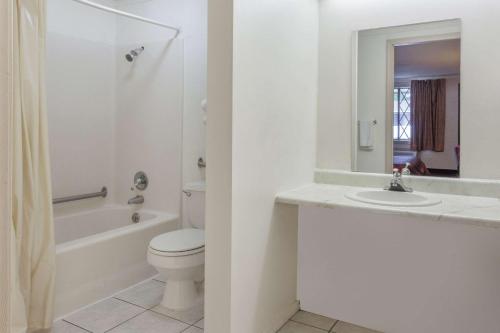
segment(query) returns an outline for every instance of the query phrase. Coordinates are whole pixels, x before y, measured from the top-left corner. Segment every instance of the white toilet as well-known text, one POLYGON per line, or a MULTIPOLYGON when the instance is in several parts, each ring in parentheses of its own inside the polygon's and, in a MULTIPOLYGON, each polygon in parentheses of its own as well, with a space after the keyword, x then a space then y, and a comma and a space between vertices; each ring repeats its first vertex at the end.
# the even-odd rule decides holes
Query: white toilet
POLYGON ((156 268, 161 275, 166 279, 166 285, 161 305, 171 310, 182 310, 190 308, 203 301, 203 295, 200 291, 199 285, 204 279, 205 245, 204 228, 205 183, 188 183, 184 188, 183 213, 183 229, 178 230, 159 235, 152 239, 149 245, 147 258, 149 263, 156 268))

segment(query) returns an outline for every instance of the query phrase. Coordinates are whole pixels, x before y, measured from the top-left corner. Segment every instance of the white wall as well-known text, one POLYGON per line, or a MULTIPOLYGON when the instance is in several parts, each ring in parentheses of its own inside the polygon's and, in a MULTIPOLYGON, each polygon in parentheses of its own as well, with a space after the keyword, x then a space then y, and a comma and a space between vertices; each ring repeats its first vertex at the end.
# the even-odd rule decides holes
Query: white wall
POLYGON ((315 141, 317 82, 317 21, 318 9, 316 0, 272 1, 235 1, 234 19, 233 128, 232 246, 232 297, 231 332, 267 332, 278 329, 296 309, 296 211, 290 208, 275 209, 274 199, 277 192, 295 187, 312 181, 315 155, 315 141))
POLYGON ((351 164, 351 137, 351 42, 352 31, 458 18, 462 19, 462 66, 461 70, 462 88, 462 131, 462 158, 461 173, 462 177, 500 178, 500 169, 490 167, 500 163, 500 155, 491 153, 492 143, 500 141, 500 133, 496 129, 496 125, 500 120, 500 106, 489 98, 496 95, 496 87, 500 85, 500 64, 496 59, 500 58, 500 46, 491 44, 491 40, 495 40, 500 28, 499 18, 500 2, 493 0, 463 1, 444 0, 439 2, 428 0, 413 2, 404 2, 393 0, 380 1, 354 0, 325 0, 320 2, 320 12, 318 128, 317 145, 318 151, 317 166, 321 168, 332 168, 350 170, 351 164))
POLYGON ((204 325, 206 333, 231 333, 231 275, 232 187, 232 151, 233 59, 233 0, 211 0, 208 4, 208 80, 207 93, 209 104, 209 115, 207 121, 207 171, 205 255, 205 316, 204 325))
POLYGON ((48 0, 47 19, 47 94, 50 150, 52 174, 53 195, 57 197, 98 191, 103 186, 107 186, 109 191, 113 194, 113 142, 115 98, 115 16, 66 0, 48 0))
POLYGON ((206 312, 205 331, 222 333, 237 332, 275 332, 297 308, 296 293, 297 212, 293 208, 275 209, 274 199, 276 192, 312 182, 315 154, 317 47, 317 2, 313 0, 273 1, 217 1, 209 2, 209 47, 208 98, 209 102, 207 164, 206 312))

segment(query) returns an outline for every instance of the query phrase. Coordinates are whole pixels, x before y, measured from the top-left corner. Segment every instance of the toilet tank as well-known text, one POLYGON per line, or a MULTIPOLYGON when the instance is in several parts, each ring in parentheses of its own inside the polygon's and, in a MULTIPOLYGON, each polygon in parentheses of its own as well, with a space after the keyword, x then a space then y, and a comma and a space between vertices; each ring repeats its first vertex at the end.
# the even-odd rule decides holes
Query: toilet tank
POLYGON ((205 182, 192 182, 185 185, 183 189, 183 226, 186 228, 195 228, 204 229, 205 223, 205 182))

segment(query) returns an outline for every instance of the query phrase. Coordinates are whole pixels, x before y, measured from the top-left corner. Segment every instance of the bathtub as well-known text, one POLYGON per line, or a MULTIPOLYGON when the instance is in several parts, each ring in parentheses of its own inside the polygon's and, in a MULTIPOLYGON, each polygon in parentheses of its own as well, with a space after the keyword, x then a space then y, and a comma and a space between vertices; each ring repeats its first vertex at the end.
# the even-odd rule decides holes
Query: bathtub
POLYGON ((102 208, 69 215, 55 217, 56 261, 55 312, 56 319, 80 308, 112 295, 117 292, 152 276, 158 272, 146 262, 147 248, 150 240, 156 235, 177 229, 181 226, 178 216, 162 212, 147 210, 139 210, 140 222, 133 223, 131 217, 134 212, 128 206, 103 206, 102 208))

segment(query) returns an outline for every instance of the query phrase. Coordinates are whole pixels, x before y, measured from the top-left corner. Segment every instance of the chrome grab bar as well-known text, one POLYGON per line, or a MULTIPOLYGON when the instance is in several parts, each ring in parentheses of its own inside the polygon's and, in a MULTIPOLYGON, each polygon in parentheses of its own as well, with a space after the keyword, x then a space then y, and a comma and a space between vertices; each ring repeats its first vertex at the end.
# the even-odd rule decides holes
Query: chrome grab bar
POLYGON ((105 186, 100 190, 102 191, 91 193, 78 195, 74 195, 65 197, 55 198, 52 201, 53 204, 57 204, 62 203, 74 201, 86 199, 90 198, 101 197, 105 198, 106 197, 108 192, 106 187, 105 186))

